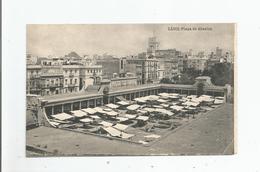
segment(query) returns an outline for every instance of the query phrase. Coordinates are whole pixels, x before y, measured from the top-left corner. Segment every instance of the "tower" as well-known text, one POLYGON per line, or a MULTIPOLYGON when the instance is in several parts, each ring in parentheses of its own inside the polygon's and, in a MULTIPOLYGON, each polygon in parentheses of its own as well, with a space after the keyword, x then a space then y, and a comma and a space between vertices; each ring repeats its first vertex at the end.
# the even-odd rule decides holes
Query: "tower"
POLYGON ((155 30, 153 30, 153 36, 149 38, 148 37, 148 42, 147 55, 149 56, 153 55, 153 56, 155 55, 155 51, 159 49, 159 43, 156 38, 155 34, 155 30))

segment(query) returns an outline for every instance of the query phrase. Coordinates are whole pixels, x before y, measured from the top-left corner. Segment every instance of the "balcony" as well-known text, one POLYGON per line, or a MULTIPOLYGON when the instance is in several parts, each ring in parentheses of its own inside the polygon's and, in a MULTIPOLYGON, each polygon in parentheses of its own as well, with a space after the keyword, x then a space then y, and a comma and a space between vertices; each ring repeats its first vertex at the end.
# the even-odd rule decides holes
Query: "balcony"
POLYGON ((78 85, 74 84, 68 84, 68 87, 76 87, 78 85))
POLYGON ((70 73, 69 76, 70 77, 74 77, 74 74, 70 73))
POLYGON ((59 84, 50 84, 45 87, 47 88, 54 88, 61 87, 63 85, 59 84))

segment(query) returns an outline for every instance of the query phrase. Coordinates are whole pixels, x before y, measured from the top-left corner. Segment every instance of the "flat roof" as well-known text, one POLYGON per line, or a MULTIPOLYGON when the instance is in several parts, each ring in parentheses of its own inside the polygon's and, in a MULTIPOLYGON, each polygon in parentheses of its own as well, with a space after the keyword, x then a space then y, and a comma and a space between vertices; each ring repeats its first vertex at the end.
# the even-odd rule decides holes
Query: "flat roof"
MULTIPOLYGON (((43 95, 42 99, 48 101, 48 103, 55 103, 60 101, 64 101, 65 104, 67 100, 68 101, 80 99, 84 99, 95 98, 103 96, 103 94, 95 91, 91 91, 93 92, 81 92, 65 94, 61 94, 44 96, 43 95)), ((174 88, 179 89, 183 88, 188 89, 193 89, 196 87, 193 85, 189 85, 169 84, 148 84, 146 85, 141 85, 124 87, 112 88, 111 87, 110 92, 109 94, 111 95, 123 92, 124 93, 145 89, 152 88, 156 89, 159 88, 163 87, 164 88, 174 88)), ((226 87, 222 86, 213 86, 211 87, 206 87, 204 88, 210 91, 210 90, 214 90, 214 91, 223 89, 226 87)))

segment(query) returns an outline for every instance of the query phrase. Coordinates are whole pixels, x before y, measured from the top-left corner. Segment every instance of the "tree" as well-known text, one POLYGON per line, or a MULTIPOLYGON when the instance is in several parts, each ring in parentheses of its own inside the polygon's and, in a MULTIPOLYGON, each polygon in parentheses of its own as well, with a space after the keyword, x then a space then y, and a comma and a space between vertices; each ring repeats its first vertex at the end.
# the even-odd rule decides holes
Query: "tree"
POLYGON ((218 63, 216 64, 207 72, 211 75, 209 75, 212 79, 213 84, 223 86, 226 84, 229 84, 233 86, 234 82, 234 74, 233 65, 230 63, 218 63))
POLYGON ((172 84, 172 81, 168 78, 162 78, 160 81, 160 83, 168 84, 172 84))

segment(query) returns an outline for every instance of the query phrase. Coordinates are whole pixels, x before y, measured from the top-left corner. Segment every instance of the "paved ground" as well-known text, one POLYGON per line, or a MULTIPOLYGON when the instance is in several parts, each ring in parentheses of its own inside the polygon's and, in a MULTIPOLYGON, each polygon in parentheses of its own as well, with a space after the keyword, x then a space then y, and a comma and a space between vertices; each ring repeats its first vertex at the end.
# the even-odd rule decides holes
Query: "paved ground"
MULTIPOLYGON (((171 133, 166 137, 161 139, 157 142, 148 147, 144 146, 105 138, 57 129, 45 127, 41 127, 30 130, 27 131, 27 145, 35 147, 49 152, 53 152, 57 155, 78 155, 82 156, 87 155, 149 155, 153 154, 188 155, 194 155, 201 154, 205 155, 209 154, 213 155, 224 154, 233 154, 233 134, 234 136, 233 127, 233 104, 226 104, 208 113, 193 121, 189 124, 182 127, 176 131, 171 133)), ((27 156, 36 156, 39 154, 34 154, 30 151, 27 151, 27 156)))

